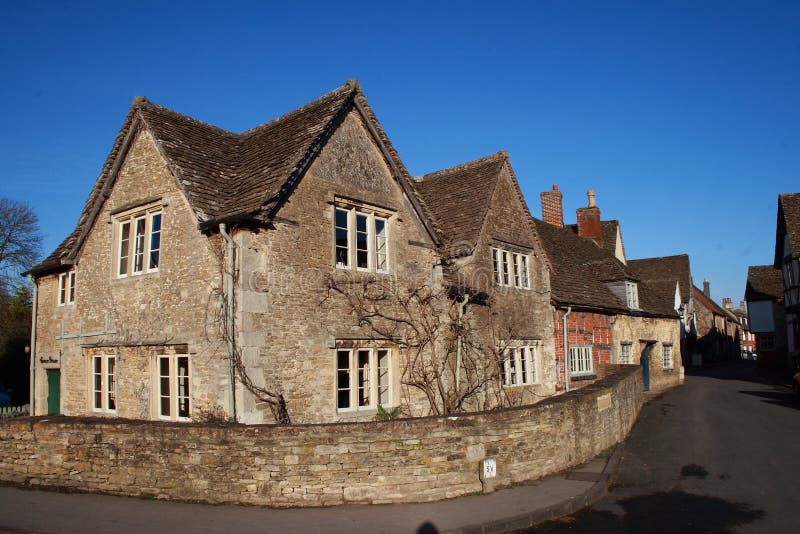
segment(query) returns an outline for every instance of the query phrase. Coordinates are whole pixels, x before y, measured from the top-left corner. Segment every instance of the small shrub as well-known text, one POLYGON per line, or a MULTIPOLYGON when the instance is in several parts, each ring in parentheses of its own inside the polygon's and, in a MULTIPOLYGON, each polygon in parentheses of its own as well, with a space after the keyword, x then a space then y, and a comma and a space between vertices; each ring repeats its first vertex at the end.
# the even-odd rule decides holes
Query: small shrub
POLYGON ((402 407, 396 407, 390 411, 385 410, 382 405, 378 404, 377 411, 375 418, 378 421, 389 421, 397 419, 402 415, 402 407))

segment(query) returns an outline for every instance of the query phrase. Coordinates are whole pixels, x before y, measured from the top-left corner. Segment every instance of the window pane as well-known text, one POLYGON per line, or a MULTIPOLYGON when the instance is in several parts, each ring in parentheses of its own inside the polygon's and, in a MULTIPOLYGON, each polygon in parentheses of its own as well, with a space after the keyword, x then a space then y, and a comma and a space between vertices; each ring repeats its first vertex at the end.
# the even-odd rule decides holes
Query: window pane
POLYGON ((368 219, 367 215, 361 214, 356 214, 356 250, 357 262, 356 266, 359 268, 369 268, 368 257, 368 236, 367 223, 368 219))
POLYGON ((116 410, 116 391, 115 368, 115 357, 112 356, 107 359, 107 410, 116 410))
POLYGON ((102 358, 96 355, 93 359, 93 377, 94 409, 102 409, 102 358))
POLYGON ((135 220, 134 258, 134 263, 133 272, 135 273, 142 272, 144 260, 145 236, 145 218, 142 217, 135 220))
POLYGON ((509 266, 508 251, 502 251, 503 273, 503 284, 507 286, 510 284, 509 270, 509 266))
POLYGON ((126 275, 128 271, 129 251, 130 225, 129 222, 120 223, 120 240, 119 263, 118 275, 126 275))
POLYGON ((68 273, 68 280, 69 284, 68 285, 69 289, 68 296, 68 302, 73 303, 75 299, 75 271, 68 273))
POLYGON ((66 275, 62 273, 59 277, 59 304, 65 304, 66 300, 66 275))
POLYGON ((370 405, 370 358, 370 350, 358 350, 358 407, 364 407, 370 405))
POLYGON ((514 279, 514 284, 516 287, 520 287, 520 265, 519 254, 513 254, 514 279))
POLYGON ((171 395, 170 372, 170 358, 167 356, 159 357, 159 386, 160 408, 160 415, 165 416, 170 416, 171 412, 171 395))
POLYGON ((151 215, 151 228, 149 260, 148 269, 157 269, 159 265, 160 245, 161 221, 161 213, 151 215))
POLYGON ((348 220, 348 212, 340 209, 335 209, 335 256, 336 266, 345 267, 349 266, 348 220))
POLYGON ((528 365, 527 356, 527 349, 523 347, 519 349, 522 383, 529 383, 530 381, 528 365))
POLYGON ((493 269, 495 280, 498 284, 502 284, 501 268, 499 254, 499 249, 492 249, 493 265, 493 269))
POLYGON ((378 402, 382 405, 388 405, 391 401, 390 396, 389 373, 389 351, 385 349, 378 350, 378 359, 377 363, 378 367, 378 402))
POLYGON ((186 356, 177 356, 177 393, 178 417, 190 417, 190 390, 189 367, 189 358, 186 356))
POLYGON ((530 287, 529 281, 528 264, 528 256, 523 254, 521 258, 522 260, 522 267, 521 265, 522 273, 521 271, 522 279, 522 287, 526 288, 530 287))
POLYGON ((350 351, 345 350, 337 351, 337 409, 343 409, 350 408, 350 351))
POLYGON ((375 218, 375 240, 376 262, 376 270, 383 271, 387 270, 387 248, 386 225, 385 219, 375 218))

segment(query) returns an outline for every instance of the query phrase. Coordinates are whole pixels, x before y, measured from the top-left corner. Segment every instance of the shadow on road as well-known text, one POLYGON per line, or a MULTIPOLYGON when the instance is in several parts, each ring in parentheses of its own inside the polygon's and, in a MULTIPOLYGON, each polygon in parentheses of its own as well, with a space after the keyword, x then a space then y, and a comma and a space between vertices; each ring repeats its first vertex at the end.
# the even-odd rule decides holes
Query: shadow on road
POLYGON ((764 402, 795 409, 800 409, 800 400, 794 392, 790 391, 744 391, 743 389, 740 393, 762 398, 764 402))
POLYGON ((732 532, 734 527, 762 519, 767 515, 764 511, 753 509, 749 504, 729 502, 719 498, 675 491, 657 493, 616 501, 624 511, 624 515, 618 515, 609 511, 588 509, 571 516, 544 523, 525 531, 530 533, 569 532, 593 534, 601 533, 630 532, 636 533, 707 532, 723 533, 732 532))

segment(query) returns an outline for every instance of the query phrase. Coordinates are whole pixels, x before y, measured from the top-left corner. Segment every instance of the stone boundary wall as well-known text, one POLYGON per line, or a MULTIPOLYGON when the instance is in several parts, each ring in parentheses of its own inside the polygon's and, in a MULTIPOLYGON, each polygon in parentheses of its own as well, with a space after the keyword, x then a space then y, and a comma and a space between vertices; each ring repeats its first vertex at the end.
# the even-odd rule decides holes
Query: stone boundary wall
POLYGON ((0 480, 19 485, 213 503, 243 503, 278 507, 335 505, 347 503, 388 503, 433 501, 483 491, 478 465, 485 458, 495 458, 498 476, 490 481, 496 488, 549 475, 584 462, 625 438, 635 421, 643 402, 641 368, 629 366, 612 368, 605 377, 584 388, 525 407, 452 417, 433 417, 381 422, 343 423, 281 427, 266 425, 260 426, 191 424, 55 417, 24 418, 0 421, 0 480))

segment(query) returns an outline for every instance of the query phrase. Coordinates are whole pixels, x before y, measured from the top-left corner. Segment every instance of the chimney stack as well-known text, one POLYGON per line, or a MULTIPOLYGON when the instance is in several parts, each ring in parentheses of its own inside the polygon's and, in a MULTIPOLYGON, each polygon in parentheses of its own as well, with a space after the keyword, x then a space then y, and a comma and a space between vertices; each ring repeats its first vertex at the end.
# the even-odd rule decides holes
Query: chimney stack
POLYGON ((748 312, 747 311, 746 305, 744 300, 740 300, 739 310, 744 313, 748 312))
POLYGON ((558 185, 554 184, 551 191, 545 191, 540 194, 542 209, 542 220, 547 223, 559 227, 564 227, 563 216, 562 194, 558 189, 558 185))
POLYGON ((710 284, 707 278, 704 278, 703 285, 703 293, 706 297, 710 299, 710 284))
POLYGON ((732 311, 733 309, 732 299, 728 297, 727 298, 723 298, 723 307, 727 310, 728 310, 732 311))
POLYGON ((595 203, 595 194, 593 190, 587 192, 589 206, 576 209, 578 232, 579 236, 592 239, 600 246, 602 246, 602 231, 600 215, 600 210, 595 203))

